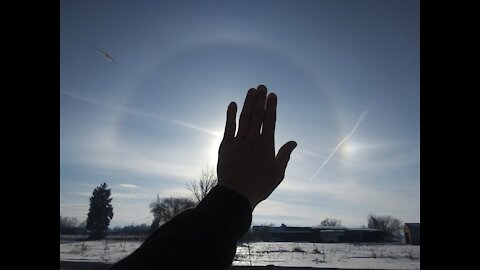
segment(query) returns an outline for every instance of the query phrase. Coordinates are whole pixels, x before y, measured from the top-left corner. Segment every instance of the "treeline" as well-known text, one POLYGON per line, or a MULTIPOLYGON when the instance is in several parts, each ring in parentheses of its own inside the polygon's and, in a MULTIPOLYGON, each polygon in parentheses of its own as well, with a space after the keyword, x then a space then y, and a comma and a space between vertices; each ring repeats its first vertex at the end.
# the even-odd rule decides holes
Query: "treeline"
MULTIPOLYGON (((403 239, 403 223, 401 220, 389 215, 377 215, 372 213, 367 216, 368 226, 362 226, 362 228, 376 229, 382 231, 381 237, 381 241, 388 242, 401 242, 403 239)), ((240 242, 255 242, 259 241, 264 242, 272 241, 273 238, 271 232, 271 228, 276 226, 272 223, 267 225, 260 225, 254 231, 251 227, 244 236, 240 240, 240 242)), ((341 220, 334 218, 325 218, 320 224, 314 227, 329 227, 346 228, 342 224, 341 220)))
POLYGON ((78 218, 70 217, 62 217, 60 214, 60 234, 87 234, 86 226, 86 222, 79 222, 78 218))
MULTIPOLYGON (((123 227, 117 226, 113 228, 109 228, 109 224, 113 216, 113 210, 111 192, 105 183, 95 188, 90 199, 90 208, 86 220, 82 222, 73 217, 62 217, 60 214, 60 234, 88 234, 90 239, 101 239, 108 235, 126 235, 147 236, 154 232, 157 228, 179 213, 190 208, 196 207, 199 203, 217 183, 217 177, 215 171, 207 168, 203 170, 201 175, 198 179, 187 182, 186 187, 191 193, 193 197, 168 197, 160 198, 157 194, 157 198, 149 205, 150 211, 153 216, 153 220, 151 224, 128 225, 123 227)), ((398 219, 391 216, 381 216, 373 214, 369 214, 367 218, 368 228, 380 230, 384 232, 384 239, 387 241, 396 241, 402 237, 403 227, 403 223, 398 219)), ((269 226, 265 226, 265 229, 256 230, 255 233, 251 228, 240 241, 267 241, 271 238, 268 229, 269 226)), ((324 218, 318 226, 339 227, 344 227, 341 220, 334 218, 324 218)), ((272 223, 269 227, 273 227, 272 223)))
MULTIPOLYGON (((88 230, 86 228, 86 221, 80 222, 77 218, 71 217, 64 217, 60 216, 60 234, 69 235, 84 235, 88 234, 88 230)), ((150 226, 147 224, 140 224, 136 225, 132 224, 121 227, 122 226, 116 226, 112 228, 109 228, 107 234, 110 235, 127 235, 144 236, 149 235, 150 230, 150 226)))
POLYGON ((137 225, 131 224, 133 225, 128 225, 123 227, 117 226, 113 228, 108 230, 108 235, 133 235, 138 236, 142 235, 145 236, 149 235, 150 231, 150 226, 146 224, 141 224, 137 225))
POLYGON ((174 197, 160 198, 157 194, 157 198, 149 205, 150 211, 153 216, 153 220, 151 224, 129 225, 123 227, 117 226, 113 228, 109 228, 110 221, 112 220, 114 215, 113 210, 111 192, 106 183, 104 183, 95 188, 90 199, 90 207, 85 221, 81 222, 76 218, 72 217, 63 217, 60 214, 60 234, 69 235, 83 235, 88 234, 90 240, 102 239, 109 235, 144 235, 148 236, 160 226, 179 213, 189 208, 195 207, 208 193, 217 183, 217 177, 215 171, 210 168, 203 170, 200 176, 197 180, 192 180, 186 183, 186 187, 191 193, 193 198, 187 197, 174 197))

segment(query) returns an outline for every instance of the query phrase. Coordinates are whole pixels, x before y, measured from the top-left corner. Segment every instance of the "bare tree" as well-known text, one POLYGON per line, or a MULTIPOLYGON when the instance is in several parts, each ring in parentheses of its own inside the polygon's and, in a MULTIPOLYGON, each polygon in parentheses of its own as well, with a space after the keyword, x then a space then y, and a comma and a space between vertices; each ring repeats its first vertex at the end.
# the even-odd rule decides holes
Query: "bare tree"
POLYGON ((342 227, 341 222, 339 219, 333 218, 326 218, 321 222, 320 226, 337 227, 342 227))
POLYGON ((200 178, 197 180, 192 180, 188 182, 187 183, 187 188, 190 192, 191 191, 198 203, 205 197, 212 188, 216 186, 217 182, 218 182, 216 173, 213 169, 209 168, 208 168, 204 170, 203 169, 200 178))
POLYGON ((83 222, 79 222, 78 218, 72 217, 62 217, 60 214, 60 234, 77 234, 86 233, 85 225, 85 221, 83 222))
POLYGON ((398 219, 388 215, 384 216, 380 216, 373 214, 369 214, 368 217, 368 228, 378 229, 384 231, 385 233, 385 237, 391 239, 398 238, 399 234, 403 228, 402 221, 398 219))
POLYGON ((157 228, 160 225, 166 222, 181 212, 187 209, 195 207, 195 203, 192 199, 184 197, 178 197, 160 198, 157 194, 157 199, 150 204, 150 210, 154 217, 152 224, 152 230, 157 228))
POLYGON ((70 228, 78 227, 79 225, 79 220, 77 218, 73 217, 64 217, 60 216, 60 227, 72 227, 70 228))

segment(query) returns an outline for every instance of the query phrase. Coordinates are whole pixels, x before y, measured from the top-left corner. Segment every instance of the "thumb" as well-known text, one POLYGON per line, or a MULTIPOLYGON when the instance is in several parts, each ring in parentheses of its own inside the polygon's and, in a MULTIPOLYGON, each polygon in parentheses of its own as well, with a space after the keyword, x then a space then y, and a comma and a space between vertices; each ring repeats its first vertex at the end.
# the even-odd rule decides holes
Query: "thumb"
POLYGON ((276 157, 278 163, 280 168, 280 170, 283 176, 284 174, 291 154, 293 150, 297 147, 297 143, 294 141, 290 141, 286 143, 280 148, 276 157))

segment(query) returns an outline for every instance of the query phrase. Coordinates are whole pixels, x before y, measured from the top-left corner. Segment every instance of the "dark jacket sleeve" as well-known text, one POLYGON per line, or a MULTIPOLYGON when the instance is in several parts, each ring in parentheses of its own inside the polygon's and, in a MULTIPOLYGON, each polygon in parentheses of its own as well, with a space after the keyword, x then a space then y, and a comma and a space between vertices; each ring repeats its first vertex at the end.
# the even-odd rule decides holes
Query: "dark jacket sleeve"
POLYGON ((234 258, 236 250, 236 243, 248 230, 251 224, 252 212, 249 202, 245 197, 225 187, 215 186, 197 207, 182 212, 160 227, 136 250, 109 268, 109 270, 138 269, 190 269, 194 270, 201 269, 229 269, 234 258))

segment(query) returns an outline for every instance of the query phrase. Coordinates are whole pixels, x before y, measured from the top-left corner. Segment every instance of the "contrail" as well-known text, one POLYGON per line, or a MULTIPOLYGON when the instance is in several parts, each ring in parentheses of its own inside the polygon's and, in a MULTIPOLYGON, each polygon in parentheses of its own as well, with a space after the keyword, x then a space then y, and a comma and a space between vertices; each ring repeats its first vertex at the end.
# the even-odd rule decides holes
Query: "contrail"
POLYGON ((373 102, 368 105, 366 109, 365 108, 355 124, 353 128, 339 143, 332 151, 325 161, 323 163, 317 170, 309 180, 310 181, 314 180, 313 179, 321 170, 326 164, 334 155, 345 141, 349 139, 349 137, 353 135, 353 134, 356 130, 367 114, 369 109, 370 109, 373 104, 373 102))
POLYGON ((93 98, 84 97, 79 95, 72 92, 65 91, 61 91, 61 94, 75 98, 79 100, 114 110, 130 114, 162 121, 182 127, 200 132, 216 137, 221 136, 222 132, 201 127, 201 126, 191 123, 180 120, 162 116, 147 112, 136 109, 99 101, 93 98))

